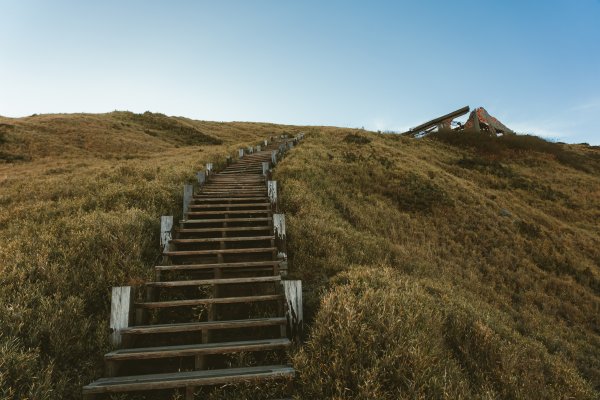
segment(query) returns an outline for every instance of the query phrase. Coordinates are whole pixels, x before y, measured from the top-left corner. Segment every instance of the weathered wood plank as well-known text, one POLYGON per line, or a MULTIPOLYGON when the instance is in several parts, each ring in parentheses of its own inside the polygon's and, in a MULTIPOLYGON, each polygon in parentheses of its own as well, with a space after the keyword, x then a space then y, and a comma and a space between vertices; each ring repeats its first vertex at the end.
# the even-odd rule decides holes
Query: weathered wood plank
POLYGON ((161 216, 161 222, 160 245, 163 252, 170 250, 170 242, 172 238, 173 216, 161 216))
POLYGON ((211 279, 176 281, 154 282, 149 282, 145 284, 149 286, 167 288, 176 287, 196 286, 209 285, 241 284, 257 283, 276 282, 281 280, 281 276, 267 276, 265 277, 232 278, 211 279))
POLYGON ((271 221, 271 217, 266 217, 264 218, 261 217, 257 218, 236 218, 214 219, 205 219, 187 220, 183 220, 180 222, 187 224, 201 224, 212 223, 235 222, 252 222, 271 221))
POLYGON ((201 250, 179 251, 170 251, 165 253, 166 255, 171 256, 179 257, 183 256, 206 255, 229 254, 259 253, 269 253, 278 249, 275 247, 268 247, 266 248, 252 248, 230 249, 201 250))
POLYGON ((279 349, 290 346, 290 341, 286 338, 282 339, 268 339, 226 342, 201 344, 170 346, 153 347, 125 349, 115 351, 105 354, 105 360, 111 360, 118 361, 138 359, 138 360, 201 355, 232 353, 246 351, 259 351, 279 349))
MULTIPOLYGON (((287 261, 286 240, 286 233, 285 214, 273 214, 273 226, 274 230, 275 242, 278 252, 277 256, 278 260, 283 261, 287 261)), ((283 271, 284 273, 287 271, 283 271)))
POLYGON ((120 347, 122 343, 122 332, 124 329, 129 327, 132 317, 132 311, 133 301, 132 296, 133 292, 131 286, 112 287, 111 300, 110 328, 111 330, 111 344, 115 347, 120 347))
POLYGON ((273 294, 275 295, 263 295, 251 296, 211 298, 180 300, 152 302, 136 303, 137 307, 154 309, 161 308, 167 308, 187 306, 218 304, 225 304, 244 303, 268 301, 272 301, 284 299, 284 295, 273 294))
POLYGON ((268 197, 272 206, 272 208, 275 212, 277 209, 277 181, 268 180, 267 185, 267 189, 268 197))
POLYGON ((205 211, 188 211, 188 217, 206 216, 211 215, 236 215, 259 214, 268 214, 272 211, 268 210, 260 210, 254 209, 252 210, 227 210, 205 211))
POLYGON ((236 237, 224 237, 202 238, 178 239, 172 239, 172 243, 185 244, 210 243, 233 242, 240 242, 259 241, 274 240, 275 236, 238 236, 236 237))
POLYGON ((238 329, 259 327, 272 326, 277 326, 288 323, 286 317, 275 317, 273 318, 261 318, 237 320, 198 322, 171 324, 161 324, 141 326, 135 326, 122 330, 122 334, 153 334, 176 333, 191 332, 200 331, 204 329, 218 330, 225 329, 238 329))
POLYGON ((242 227, 229 227, 221 228, 223 227, 215 228, 187 228, 177 229, 177 232, 182 233, 195 233, 218 232, 232 232, 255 231, 268 231, 272 228, 268 225, 260 225, 262 226, 242 227))
POLYGON ((99 379, 83 388, 84 394, 97 393, 111 393, 133 391, 184 388, 191 386, 198 386, 262 380, 270 380, 285 377, 293 377, 295 372, 293 368, 286 366, 259 366, 261 367, 231 368, 223 370, 213 370, 193 371, 170 373, 129 376, 99 379))
POLYGON ((288 307, 286 314, 288 325, 290 329, 291 337, 298 338, 302 335, 303 325, 302 289, 302 282, 299 280, 283 280, 281 283, 284 289, 285 296, 288 307))
POLYGON ((198 185, 201 187, 205 184, 206 180, 206 175, 205 171, 198 171, 196 175, 197 177, 198 185))
POLYGON ((183 199, 183 212, 184 218, 189 209, 189 206, 193 196, 193 186, 188 184, 186 184, 185 186, 184 184, 183 199))
POLYGON ((244 268, 267 267, 275 267, 280 261, 243 261, 245 262, 224 263, 202 264, 189 264, 171 265, 155 266, 155 269, 163 271, 188 270, 208 269, 219 268, 244 268))
POLYGON ((271 203, 244 203, 240 204, 222 203, 217 203, 215 204, 207 204, 197 205, 193 204, 189 206, 189 209, 197 209, 218 208, 233 208, 256 207, 269 207, 271 203))

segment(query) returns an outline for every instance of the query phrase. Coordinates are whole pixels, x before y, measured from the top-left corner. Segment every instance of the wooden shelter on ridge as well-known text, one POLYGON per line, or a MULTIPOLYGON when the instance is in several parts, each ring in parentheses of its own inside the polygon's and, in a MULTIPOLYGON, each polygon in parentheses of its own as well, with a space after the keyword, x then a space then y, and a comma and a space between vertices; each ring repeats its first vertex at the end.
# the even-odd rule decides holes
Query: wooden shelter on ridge
POLYGON ((485 132, 496 135, 511 134, 516 133, 508 128, 497 119, 489 114, 483 107, 476 108, 470 113, 469 117, 464 125, 458 122, 454 122, 454 119, 466 114, 470 111, 470 107, 466 106, 457 110, 431 120, 407 131, 401 134, 416 137, 422 137, 427 135, 432 132, 443 130, 464 131, 466 130, 480 132, 485 132))

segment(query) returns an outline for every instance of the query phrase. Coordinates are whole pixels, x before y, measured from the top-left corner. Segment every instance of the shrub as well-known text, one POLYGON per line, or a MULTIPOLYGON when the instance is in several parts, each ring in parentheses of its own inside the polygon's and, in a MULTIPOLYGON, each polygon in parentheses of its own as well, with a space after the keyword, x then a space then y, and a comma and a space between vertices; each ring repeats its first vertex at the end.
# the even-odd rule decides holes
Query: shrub
POLYGON ((591 173, 600 171, 600 161, 598 158, 598 153, 584 154, 580 154, 572 150, 566 145, 558 143, 553 143, 536 136, 530 135, 519 135, 509 134, 501 136, 495 136, 484 133, 469 131, 465 131, 457 132, 448 130, 431 133, 428 137, 435 140, 459 147, 472 149, 477 153, 485 156, 499 158, 507 158, 514 157, 515 152, 518 156, 528 153, 534 153, 547 154, 551 155, 562 164, 576 169, 591 173))
POLYGON ((430 212, 433 208, 452 204, 451 200, 447 193, 430 179, 426 179, 415 173, 409 172, 400 178, 397 182, 393 182, 385 187, 381 188, 382 193, 394 201, 401 210, 416 212, 430 212))
POLYGON ((140 124, 144 129, 144 133, 156 137, 165 138, 172 142, 183 145, 204 145, 208 144, 212 145, 223 144, 222 140, 204 133, 194 126, 188 124, 175 118, 171 118, 159 113, 152 113, 147 111, 142 114, 126 113, 121 114, 128 120, 140 124))
POLYGON ((344 141, 348 143, 358 144, 360 145, 367 144, 371 142, 371 139, 368 138, 364 136, 353 133, 349 134, 344 137, 344 141))

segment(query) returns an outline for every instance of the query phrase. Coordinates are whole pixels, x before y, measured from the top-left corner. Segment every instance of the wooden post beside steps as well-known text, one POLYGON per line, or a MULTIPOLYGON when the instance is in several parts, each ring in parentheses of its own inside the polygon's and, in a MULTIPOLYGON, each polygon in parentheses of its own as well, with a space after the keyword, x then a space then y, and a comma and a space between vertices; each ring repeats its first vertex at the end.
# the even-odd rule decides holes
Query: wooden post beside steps
POLYGON ((183 199, 183 215, 185 219, 185 216, 188 212, 190 203, 192 199, 193 195, 193 186, 188 184, 186 184, 185 186, 184 184, 183 199))
POLYGON ((281 283, 283 286, 287 304, 286 316, 289 330, 289 336, 294 339, 301 339, 303 332, 303 317, 302 294, 302 280, 282 280, 281 283))
POLYGON ((122 343, 122 338, 121 331, 130 326, 132 313, 131 312, 133 304, 132 297, 133 292, 131 286, 112 287, 111 302, 110 329, 111 329, 111 345, 116 348, 120 347, 122 343))
POLYGON ((206 181, 206 175, 205 171, 198 171, 197 174, 196 174, 199 187, 203 187, 201 186, 204 185, 206 181))
POLYGON ((271 180, 267 182, 267 186, 268 198, 270 202, 271 206, 274 211, 277 211, 277 181, 271 181, 271 180))
POLYGON ((280 262, 280 268, 282 277, 287 275, 287 262, 286 239, 286 235, 285 214, 273 214, 273 227, 275 239, 275 243, 277 248, 277 258, 280 262))
POLYGON ((170 242, 172 238, 173 216, 161 216, 161 226, 160 245, 163 252, 168 252, 170 249, 170 242))

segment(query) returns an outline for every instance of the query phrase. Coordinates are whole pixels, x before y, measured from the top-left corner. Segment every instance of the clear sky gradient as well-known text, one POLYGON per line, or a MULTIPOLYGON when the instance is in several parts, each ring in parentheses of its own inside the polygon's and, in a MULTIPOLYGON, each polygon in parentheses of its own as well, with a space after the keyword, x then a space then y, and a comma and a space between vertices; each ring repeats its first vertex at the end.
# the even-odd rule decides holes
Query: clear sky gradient
POLYGON ((133 111, 151 111, 217 121, 266 121, 279 123, 363 127, 374 130, 402 130, 466 105, 486 107, 490 113, 515 130, 569 142, 600 144, 600 0, 390 1, 126 1, 0 0, 0 115, 18 117, 35 113, 133 111))

